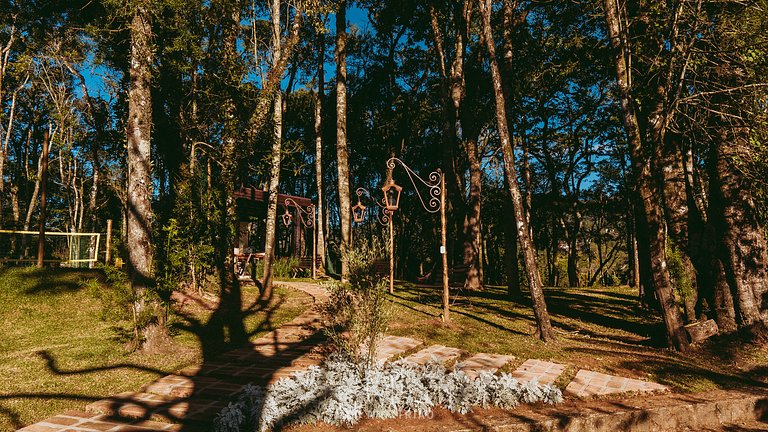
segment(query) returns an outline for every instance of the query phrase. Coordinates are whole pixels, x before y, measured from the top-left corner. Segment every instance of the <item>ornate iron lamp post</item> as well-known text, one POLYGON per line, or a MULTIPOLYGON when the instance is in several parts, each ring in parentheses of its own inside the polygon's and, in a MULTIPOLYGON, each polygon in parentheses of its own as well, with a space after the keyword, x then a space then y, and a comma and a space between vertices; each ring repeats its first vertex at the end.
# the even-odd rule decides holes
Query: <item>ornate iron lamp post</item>
MULTIPOLYGON (((443 319, 446 323, 450 320, 449 309, 448 262, 447 263, 446 236, 447 223, 446 214, 446 194, 444 174, 439 168, 429 174, 427 181, 423 179, 399 158, 393 157, 386 161, 387 169, 394 170, 398 164, 405 170, 424 209, 430 213, 440 212, 441 220, 441 242, 440 253, 442 258, 443 288, 442 298, 443 306, 443 319), (416 183, 416 179, 428 188, 427 202, 422 196, 416 183)), ((396 184, 391 178, 387 185, 383 186, 385 208, 392 213, 398 209, 402 187, 396 184)))
POLYGON ((284 202, 285 208, 285 212, 282 216, 282 219, 284 226, 289 227, 293 221, 293 217, 288 210, 289 205, 294 206, 297 210, 296 214, 299 220, 299 226, 309 227, 312 231, 312 279, 316 279, 316 262, 317 246, 316 241, 315 218, 316 217, 315 206, 311 204, 304 208, 299 205, 291 198, 286 198, 284 202))
POLYGON ((389 283, 389 292, 394 293, 394 236, 392 218, 392 214, 385 204, 386 198, 382 198, 382 203, 374 199, 370 192, 362 187, 356 188, 356 194, 358 197, 358 202, 352 209, 354 222, 359 223, 363 222, 366 212, 367 207, 362 204, 360 199, 364 194, 378 206, 381 210, 381 215, 376 212, 376 217, 379 224, 383 226, 389 226, 389 283))

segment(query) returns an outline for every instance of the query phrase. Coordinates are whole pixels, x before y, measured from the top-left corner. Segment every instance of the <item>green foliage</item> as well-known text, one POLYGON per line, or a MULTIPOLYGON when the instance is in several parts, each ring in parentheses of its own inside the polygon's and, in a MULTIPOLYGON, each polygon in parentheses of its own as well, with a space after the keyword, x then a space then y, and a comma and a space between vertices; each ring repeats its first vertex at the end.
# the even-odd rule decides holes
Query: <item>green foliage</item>
POLYGON ((684 262, 683 252, 670 240, 668 240, 666 253, 667 265, 676 290, 678 294, 678 300, 681 305, 688 299, 695 294, 693 285, 694 277, 686 266, 684 262))
MULTIPOLYGON (((299 259, 295 257, 279 257, 275 259, 272 267, 273 277, 282 279, 295 277, 297 275, 299 263, 299 259)), ((255 277, 263 277, 264 265, 263 260, 259 260, 255 267, 255 277)))
POLYGON ((297 268, 299 263, 299 259, 295 257, 281 257, 276 259, 273 265, 273 276, 279 278, 286 278, 293 277, 297 268))
POLYGON ((391 314, 391 308, 386 295, 387 285, 383 277, 376 272, 374 262, 386 255, 381 242, 374 240, 367 242, 363 241, 349 253, 350 277, 349 282, 333 282, 326 285, 331 295, 324 311, 330 323, 326 331, 329 337, 338 348, 357 362, 371 364, 375 362, 376 342, 386 330, 391 314))
POLYGON ((99 264, 98 267, 104 274, 106 281, 103 282, 95 278, 86 278, 80 281, 81 285, 91 297, 98 299, 101 303, 101 309, 100 318, 104 321, 118 321, 132 319, 132 309, 135 298, 127 274, 122 270, 110 265, 99 264))
MULTIPOLYGON (((207 213, 206 202, 211 199, 202 191, 204 186, 198 176, 178 180, 177 185, 177 199, 168 218, 156 234, 158 241, 156 252, 158 288, 161 293, 169 293, 173 290, 180 289, 204 290, 212 288, 209 282, 215 271, 215 247, 209 242, 213 237, 213 227, 199 215, 207 213)), ((160 211, 161 215, 165 216, 166 211, 160 211)))

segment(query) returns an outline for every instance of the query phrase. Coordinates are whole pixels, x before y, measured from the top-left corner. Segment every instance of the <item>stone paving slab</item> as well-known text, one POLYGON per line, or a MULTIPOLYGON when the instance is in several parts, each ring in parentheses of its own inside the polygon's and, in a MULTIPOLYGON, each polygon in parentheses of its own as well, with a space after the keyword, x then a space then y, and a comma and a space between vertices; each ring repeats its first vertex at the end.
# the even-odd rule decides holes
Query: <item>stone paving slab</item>
POLYGON ((580 369, 572 381, 568 385, 565 390, 566 392, 579 397, 589 397, 598 395, 615 394, 633 391, 640 392, 669 391, 667 387, 656 383, 610 375, 597 372, 580 369))
POLYGON ((423 343, 418 340, 406 337, 394 336, 386 336, 377 341, 376 360, 379 362, 385 362, 395 356, 403 353, 419 346, 423 343))
POLYGON ((406 361, 409 362, 423 365, 433 360, 443 364, 456 359, 461 355, 462 351, 458 348, 448 347, 441 345, 432 345, 405 358, 406 361))
POLYGON ((54 416, 42 421, 19 430, 19 432, 66 432, 70 431, 97 432, 158 431, 177 431, 181 430, 181 425, 145 420, 131 422, 117 421, 103 414, 98 414, 75 411, 68 411, 64 413, 54 416))
POLYGON ((563 371, 565 369, 565 365, 536 359, 528 359, 510 374, 519 381, 524 382, 536 381, 540 384, 553 384, 563 371))
POLYGON ((476 378, 481 372, 485 372, 494 373, 509 362, 515 359, 515 356, 497 354, 479 353, 461 362, 457 365, 457 369, 461 370, 472 379, 476 378))

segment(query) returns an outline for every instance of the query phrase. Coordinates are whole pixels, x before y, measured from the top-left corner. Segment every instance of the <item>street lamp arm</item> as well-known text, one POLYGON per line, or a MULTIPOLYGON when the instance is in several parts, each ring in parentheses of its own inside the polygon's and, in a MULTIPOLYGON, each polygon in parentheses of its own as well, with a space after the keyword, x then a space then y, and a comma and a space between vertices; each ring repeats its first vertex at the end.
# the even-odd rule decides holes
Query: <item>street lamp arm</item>
POLYGON ((286 206, 290 205, 295 207, 299 210, 297 214, 302 224, 307 227, 314 228, 315 210, 314 204, 309 204, 305 209, 299 205, 291 198, 285 198, 285 204, 286 206))
POLYGON ((400 159, 393 157, 386 161, 386 166, 391 170, 395 169, 398 163, 403 167, 410 180, 423 207, 428 213, 437 213, 440 209, 440 197, 444 192, 442 185, 442 179, 444 175, 439 167, 428 175, 429 180, 425 180, 421 177, 400 159), (416 180, 428 188, 427 199, 426 203, 416 183, 416 180))
POLYGON ((391 212, 387 209, 383 203, 385 198, 381 198, 381 202, 373 198, 372 194, 364 187, 358 187, 355 192, 358 197, 366 196, 378 206, 381 210, 382 215, 376 212, 376 217, 379 224, 386 226, 390 222, 391 216, 391 212))

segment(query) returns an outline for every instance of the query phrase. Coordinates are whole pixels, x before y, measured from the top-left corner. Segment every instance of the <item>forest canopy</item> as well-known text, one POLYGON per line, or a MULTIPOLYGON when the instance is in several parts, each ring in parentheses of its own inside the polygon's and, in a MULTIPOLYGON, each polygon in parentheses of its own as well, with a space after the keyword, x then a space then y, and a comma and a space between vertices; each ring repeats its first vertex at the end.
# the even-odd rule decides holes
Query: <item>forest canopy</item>
MULTIPOLYGON (((127 265, 140 315, 158 316, 171 291, 190 288, 237 296, 231 258, 241 219, 234 193, 244 187, 265 191, 267 197, 257 249, 264 252, 261 294, 268 299, 282 236, 279 194, 309 197, 315 205, 317 250, 323 271, 348 277, 348 255, 357 238, 387 238, 388 228, 376 223, 373 201, 361 196, 371 213, 363 224, 351 220, 356 188, 365 187, 377 202, 388 178, 404 186, 402 203, 393 218, 396 279, 434 281, 441 268, 441 218, 422 209, 415 185, 403 169, 388 169, 385 161, 396 156, 422 177, 439 168, 445 180, 447 259, 450 269, 464 268, 462 289, 480 290, 485 285, 506 285, 510 300, 529 293, 542 340, 554 338, 542 288, 629 284, 638 289, 639 300, 662 315, 671 348, 688 349, 683 325, 713 318, 723 333, 764 324, 768 318, 765 235, 768 153, 768 1, 595 1, 545 2, 518 0, 389 1, 305 0, 285 1, 197 0, 0 0, 0 230, 23 231, 105 232, 108 219, 116 222, 115 252, 127 265)), ((22 254, 31 247, 6 236, 2 259, 22 254)))

